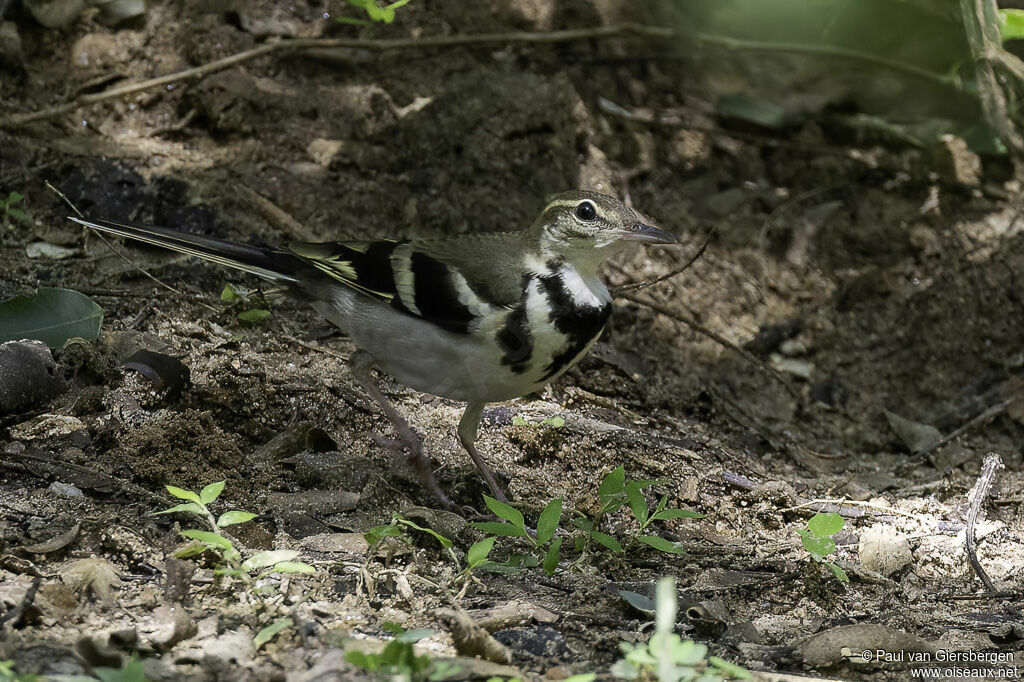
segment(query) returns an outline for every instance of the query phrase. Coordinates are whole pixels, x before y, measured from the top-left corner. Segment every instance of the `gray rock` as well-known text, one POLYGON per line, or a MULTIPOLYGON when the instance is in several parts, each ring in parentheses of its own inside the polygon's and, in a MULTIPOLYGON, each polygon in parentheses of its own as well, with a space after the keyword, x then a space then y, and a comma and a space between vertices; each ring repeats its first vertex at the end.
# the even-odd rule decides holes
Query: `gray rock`
POLYGON ((14 413, 53 398, 64 390, 65 384, 63 378, 57 371, 57 366, 47 346, 43 342, 26 340, 8 342, 0 345, 0 415, 14 413))

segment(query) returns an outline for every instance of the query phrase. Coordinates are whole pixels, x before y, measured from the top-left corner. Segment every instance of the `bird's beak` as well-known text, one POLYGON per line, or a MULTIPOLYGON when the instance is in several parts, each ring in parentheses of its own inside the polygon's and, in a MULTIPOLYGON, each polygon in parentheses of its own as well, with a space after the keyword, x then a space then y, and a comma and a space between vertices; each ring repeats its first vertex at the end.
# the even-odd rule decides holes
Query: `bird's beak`
POLYGON ((637 222, 632 225, 629 229, 622 231, 620 239, 628 241, 634 241, 647 244, 674 244, 678 243, 677 237, 655 226, 637 222))

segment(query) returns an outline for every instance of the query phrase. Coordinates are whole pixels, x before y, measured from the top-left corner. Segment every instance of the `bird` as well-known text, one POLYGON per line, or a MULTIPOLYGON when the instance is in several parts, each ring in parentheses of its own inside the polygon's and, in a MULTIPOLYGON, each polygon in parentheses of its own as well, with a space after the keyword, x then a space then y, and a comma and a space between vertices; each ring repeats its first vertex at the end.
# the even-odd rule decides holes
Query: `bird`
POLYGON ((417 391, 467 403, 456 433, 494 498, 505 503, 509 500, 475 445, 485 405, 530 395, 561 376, 593 347, 605 327, 612 309, 611 294, 598 275, 598 267, 629 244, 676 245, 676 237, 617 198, 592 191, 576 190, 554 195, 531 226, 516 232, 467 234, 446 237, 400 240, 293 242, 282 248, 270 248, 193 234, 179 230, 68 216, 70 220, 92 229, 194 256, 268 280, 282 286, 348 335, 357 349, 347 362, 352 376, 386 416, 399 436, 393 445, 404 452, 426 487, 445 507, 458 508, 436 481, 420 437, 383 393, 372 372, 376 368, 417 391))

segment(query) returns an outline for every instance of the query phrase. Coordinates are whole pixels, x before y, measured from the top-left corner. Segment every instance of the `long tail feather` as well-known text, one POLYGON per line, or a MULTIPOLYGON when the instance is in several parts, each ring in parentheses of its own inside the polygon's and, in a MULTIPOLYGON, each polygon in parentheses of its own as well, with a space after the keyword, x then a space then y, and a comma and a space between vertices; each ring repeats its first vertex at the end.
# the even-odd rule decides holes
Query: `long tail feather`
POLYGON ((104 220, 85 220, 74 217, 68 217, 73 221, 90 228, 194 256, 225 266, 253 274, 269 280, 281 282, 297 282, 296 274, 303 262, 291 253, 266 249, 231 241, 216 239, 165 228, 128 225, 104 220))

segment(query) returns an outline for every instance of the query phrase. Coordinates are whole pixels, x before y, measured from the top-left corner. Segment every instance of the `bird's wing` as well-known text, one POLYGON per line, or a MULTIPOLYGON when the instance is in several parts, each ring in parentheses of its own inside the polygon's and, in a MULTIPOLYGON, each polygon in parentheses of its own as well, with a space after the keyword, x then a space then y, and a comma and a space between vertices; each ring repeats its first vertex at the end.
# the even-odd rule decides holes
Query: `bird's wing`
POLYGON ((520 253, 518 234, 492 234, 416 241, 333 242, 323 243, 294 243, 289 246, 291 252, 331 278, 366 295, 388 303, 395 308, 452 332, 467 333, 477 328, 480 321, 499 310, 512 308, 522 296, 522 266, 516 258, 520 253))

